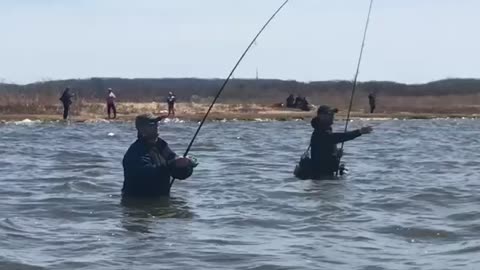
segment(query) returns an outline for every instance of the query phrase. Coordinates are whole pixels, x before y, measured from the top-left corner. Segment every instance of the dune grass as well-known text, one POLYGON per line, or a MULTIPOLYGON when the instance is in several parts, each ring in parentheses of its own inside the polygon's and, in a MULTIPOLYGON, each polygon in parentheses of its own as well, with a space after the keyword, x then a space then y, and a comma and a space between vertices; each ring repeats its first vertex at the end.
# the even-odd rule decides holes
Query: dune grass
MULTIPOLYGON (((381 118, 422 119, 456 117, 477 117, 480 111, 480 95, 473 94, 471 95, 416 96, 381 96, 377 101, 376 114, 368 114, 368 101, 362 95, 358 95, 355 100, 351 117, 381 118)), ((24 119, 55 120, 61 119, 63 108, 56 95, 40 95, 36 94, 26 95, 0 93, 0 120, 20 120, 24 119)), ((310 118, 314 115, 314 111, 308 112, 280 107, 276 103, 262 102, 257 104, 253 98, 246 100, 228 100, 228 103, 222 101, 214 106, 209 118, 211 120, 227 119, 252 120, 260 118, 281 120, 302 119, 310 118)), ((153 113, 158 115, 167 114, 167 105, 163 102, 130 102, 119 99, 117 103, 118 120, 131 120, 137 115, 143 113, 153 113)), ((78 121, 84 121, 90 119, 105 119, 107 115, 105 102, 93 99, 76 98, 71 107, 71 119, 78 121)), ((176 104, 176 117, 188 120, 200 120, 208 108, 211 98, 206 98, 193 102, 181 102, 176 104)), ((346 97, 339 95, 317 95, 310 98, 316 104, 326 104, 340 108, 338 118, 344 118, 346 114, 346 97)), ((278 97, 277 101, 281 103, 283 97, 278 97)))

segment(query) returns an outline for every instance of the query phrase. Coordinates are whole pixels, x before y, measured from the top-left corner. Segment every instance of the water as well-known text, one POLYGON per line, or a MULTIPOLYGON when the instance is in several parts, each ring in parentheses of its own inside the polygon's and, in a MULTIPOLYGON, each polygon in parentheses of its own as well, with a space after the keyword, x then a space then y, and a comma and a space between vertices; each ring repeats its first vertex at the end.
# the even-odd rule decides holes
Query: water
MULTIPOLYGON (((132 123, 104 123, 76 124, 46 123, 0 124, 0 269, 423 269, 480 269, 480 209, 480 187, 479 120, 392 121, 354 121, 352 127, 370 124, 375 126, 375 132, 347 144, 345 159, 351 174, 338 181, 298 181, 292 175, 294 166, 307 144, 311 130, 308 122, 214 122, 206 124, 191 152, 201 162, 192 179, 176 182, 170 200, 121 204, 120 191, 123 179, 121 160, 130 143, 136 138, 132 123)), ((184 150, 197 124, 169 122, 161 125, 160 133, 179 154, 184 150)))

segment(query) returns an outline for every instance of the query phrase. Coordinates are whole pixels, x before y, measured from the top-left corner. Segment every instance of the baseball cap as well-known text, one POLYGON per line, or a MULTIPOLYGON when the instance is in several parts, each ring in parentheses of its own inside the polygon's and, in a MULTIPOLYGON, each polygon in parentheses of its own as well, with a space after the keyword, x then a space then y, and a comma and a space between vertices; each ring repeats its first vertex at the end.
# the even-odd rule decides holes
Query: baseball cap
POLYGON ((317 110, 317 114, 331 114, 339 112, 337 108, 332 108, 326 105, 321 105, 317 110))
POLYGON ((135 127, 138 129, 142 127, 154 126, 158 124, 157 123, 163 119, 164 117, 161 116, 157 117, 152 114, 148 113, 150 114, 142 114, 137 116, 135 120, 135 127))

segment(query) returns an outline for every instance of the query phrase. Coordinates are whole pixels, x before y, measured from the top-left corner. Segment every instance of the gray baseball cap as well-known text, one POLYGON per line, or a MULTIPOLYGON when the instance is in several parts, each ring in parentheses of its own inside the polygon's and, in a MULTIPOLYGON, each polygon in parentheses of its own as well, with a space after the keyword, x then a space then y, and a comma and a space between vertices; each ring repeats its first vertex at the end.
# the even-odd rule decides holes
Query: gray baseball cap
POLYGON ((333 114, 338 112, 338 109, 336 108, 332 108, 326 105, 321 105, 317 110, 317 114, 333 114))
POLYGON ((154 116, 155 115, 148 113, 150 114, 142 114, 137 116, 135 120, 135 127, 138 129, 143 127, 147 127, 156 126, 158 122, 162 120, 165 117, 159 116, 160 117, 154 116))

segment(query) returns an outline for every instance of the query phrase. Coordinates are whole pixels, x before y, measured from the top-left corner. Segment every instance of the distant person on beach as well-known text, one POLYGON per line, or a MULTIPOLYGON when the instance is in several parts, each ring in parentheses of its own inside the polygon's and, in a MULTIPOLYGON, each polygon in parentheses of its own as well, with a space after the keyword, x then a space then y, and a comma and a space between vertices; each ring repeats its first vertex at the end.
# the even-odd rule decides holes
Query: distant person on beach
POLYGON ((294 106, 296 108, 300 108, 300 106, 302 102, 302 98, 301 96, 297 96, 295 99, 294 106))
POLYGON ((182 180, 191 176, 193 172, 193 168, 198 164, 190 158, 179 157, 170 149, 167 143, 158 136, 158 122, 165 117, 156 117, 151 114, 143 114, 136 117, 135 124, 138 138, 130 147, 127 151, 123 159, 124 177, 122 192, 123 197, 140 197, 147 198, 169 196, 171 184, 170 185, 171 177, 182 180))
POLYGON ((176 96, 171 92, 170 91, 167 98, 168 110, 168 116, 172 115, 175 116, 175 108, 176 96))
POLYGON ((293 95, 294 94, 290 94, 286 100, 286 107, 289 108, 294 108, 295 106, 295 99, 293 95))
POLYGON ((340 143, 352 140, 362 135, 372 132, 372 127, 365 127, 352 131, 344 133, 334 133, 332 130, 332 126, 334 122, 334 117, 338 110, 322 104, 317 111, 317 116, 311 120, 311 124, 314 130, 311 136, 310 147, 311 161, 306 166, 308 167, 297 167, 295 174, 298 178, 298 175, 309 176, 305 178, 314 179, 323 179, 333 177, 340 168, 340 164, 339 163, 343 153, 337 148, 337 144, 340 143))
POLYGON ((370 113, 374 113, 374 111, 376 107, 376 94, 374 93, 370 93, 368 96, 370 109, 370 113))
POLYGON ((71 88, 67 87, 59 99, 62 102, 64 110, 63 113, 63 119, 65 120, 68 118, 70 105, 72 104, 72 99, 74 95, 71 92, 70 94, 70 89, 71 88))
POLYGON ((112 88, 108 88, 108 94, 106 100, 107 104, 107 108, 108 118, 111 119, 111 111, 113 111, 113 117, 115 120, 116 116, 116 108, 115 103, 116 97, 114 93, 113 92, 112 88))
POLYGON ((304 97, 301 99, 301 103, 299 105, 299 109, 303 110, 304 111, 310 111, 310 107, 308 101, 307 102, 306 97, 304 97))

